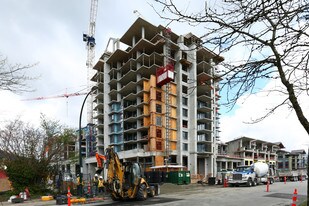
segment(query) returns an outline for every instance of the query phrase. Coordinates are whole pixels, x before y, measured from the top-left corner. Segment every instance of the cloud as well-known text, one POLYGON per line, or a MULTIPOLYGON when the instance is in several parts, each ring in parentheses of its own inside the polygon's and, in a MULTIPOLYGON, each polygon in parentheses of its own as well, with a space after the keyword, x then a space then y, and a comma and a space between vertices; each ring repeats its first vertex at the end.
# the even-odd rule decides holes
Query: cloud
MULTIPOLYGON (((253 124, 248 124, 245 122, 252 122, 252 120, 261 117, 272 107, 279 104, 284 100, 285 96, 280 95, 277 93, 269 93, 268 91, 275 86, 281 84, 274 80, 268 83, 260 93, 244 97, 239 100, 236 106, 237 108, 231 116, 227 114, 223 114, 221 120, 221 141, 228 141, 243 136, 254 138, 271 142, 282 142, 287 150, 291 150, 301 148, 306 148, 306 143, 309 143, 308 135, 298 120, 294 111, 286 106, 281 107, 272 115, 263 120, 262 122, 253 124)), ((299 97, 301 105, 304 110, 304 114, 308 116, 309 101, 302 101, 308 97, 305 95, 299 97)))
MULTIPOLYGON (((34 124, 39 124, 40 113, 44 113, 50 118, 59 120, 64 124, 78 128, 79 114, 82 102, 85 96, 29 101, 20 101, 23 99, 46 96, 45 97, 80 91, 85 89, 87 72, 85 63, 87 54, 82 37, 83 32, 88 32, 90 1, 62 0, 52 0, 36 1, 4 0, 1 5, 2 9, 0 16, 0 25, 4 25, 4 29, 0 30, 0 42, 1 48, 0 53, 8 57, 11 63, 29 64, 39 62, 37 66, 31 69, 28 73, 34 76, 41 76, 41 78, 29 84, 37 91, 18 95, 4 91, 0 92, 1 97, 0 106, 0 125, 6 120, 14 119, 19 116, 24 120, 34 124)), ((275 114, 259 124, 250 125, 242 123, 263 113, 271 104, 279 102, 280 97, 252 94, 245 102, 241 101, 236 105, 235 114, 222 114, 221 121, 221 138, 226 141, 243 135, 272 142, 281 141, 288 149, 298 149, 307 140, 308 136, 300 125, 294 113, 282 108, 275 114)), ((135 0, 125 4, 123 0, 116 0, 112 1, 99 1, 98 14, 96 28, 96 61, 104 51, 109 37, 120 38, 137 18, 133 11, 138 10, 142 17, 154 25, 167 25, 170 21, 162 20, 149 5, 153 1, 135 0)), ((204 30, 199 26, 194 27, 174 22, 170 26, 175 33, 184 34, 191 32, 199 36, 204 35, 204 30)), ((181 3, 183 9, 189 8, 188 12, 198 11, 205 6, 196 0, 186 4, 181 3)), ((244 48, 233 50, 234 55, 225 59, 241 60, 246 52, 244 48)), ((81 124, 86 125, 86 106, 81 124)), ((305 97, 303 101, 305 110, 309 111, 305 97)))

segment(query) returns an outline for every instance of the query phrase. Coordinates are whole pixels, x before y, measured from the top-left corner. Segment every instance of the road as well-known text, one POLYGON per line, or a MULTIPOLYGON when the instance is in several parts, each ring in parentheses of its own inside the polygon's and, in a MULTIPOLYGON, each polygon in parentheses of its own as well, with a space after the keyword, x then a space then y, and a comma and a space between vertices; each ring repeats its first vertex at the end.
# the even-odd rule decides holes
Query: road
MULTIPOLYGON (((103 202, 99 202, 90 204, 85 204, 83 205, 96 206, 104 206, 111 205, 115 206, 120 205, 149 205, 172 206, 217 206, 238 206, 242 205, 259 206, 287 206, 291 205, 294 190, 297 189, 298 193, 298 204, 302 202, 306 198, 307 186, 307 182, 288 182, 285 184, 282 182, 277 182, 270 186, 270 191, 266 192, 266 185, 261 185, 254 187, 231 187, 223 188, 222 185, 208 186, 209 185, 204 186, 196 184, 186 185, 180 185, 164 184, 161 189, 161 195, 150 198, 145 201, 137 201, 115 202, 109 198, 103 202)), ((46 202, 30 200, 18 205, 26 206, 56 206, 55 200, 46 202)), ((13 205, 10 203, 2 202, 0 206, 13 205)))
MULTIPOLYGON (((169 194, 167 193, 147 200, 143 202, 132 201, 130 202, 114 202, 113 205, 139 205, 182 206, 188 205, 191 206, 199 205, 208 206, 238 206, 242 205, 259 206, 287 206, 291 205, 294 190, 297 189, 299 203, 306 198, 307 186, 306 182, 288 182, 285 184, 282 182, 277 182, 270 186, 270 191, 266 193, 266 185, 261 185, 254 187, 232 187, 224 188, 221 186, 202 186, 200 185, 192 187, 188 187, 179 191, 174 191, 169 194)), ((107 202, 103 205, 110 205, 107 202)))
POLYGON ((238 206, 242 205, 259 206, 284 206, 291 205, 293 193, 296 188, 298 192, 298 199, 304 200, 306 198, 307 186, 306 182, 288 182, 285 184, 282 182, 277 182, 270 186, 270 191, 266 192, 266 185, 261 185, 254 187, 242 187, 214 188, 208 187, 203 190, 199 190, 196 192, 187 191, 169 195, 170 194, 162 195, 160 197, 172 197, 180 200, 167 203, 160 203, 160 205, 176 205, 192 205, 190 206, 199 205, 210 206, 217 205, 238 206))

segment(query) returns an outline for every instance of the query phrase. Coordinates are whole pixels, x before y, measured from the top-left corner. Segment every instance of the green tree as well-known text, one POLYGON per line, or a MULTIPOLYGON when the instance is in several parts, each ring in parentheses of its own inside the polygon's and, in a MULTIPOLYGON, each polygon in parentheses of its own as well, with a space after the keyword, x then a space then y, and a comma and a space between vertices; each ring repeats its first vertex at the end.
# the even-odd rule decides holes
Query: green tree
POLYGON ((53 176, 57 170, 56 166, 61 164, 61 158, 64 152, 65 146, 70 142, 74 141, 74 130, 60 125, 58 121, 50 120, 43 115, 41 117, 41 126, 38 128, 32 127, 29 123, 25 123, 19 120, 9 121, 4 128, 0 130, 0 150, 3 151, 4 163, 7 168, 7 173, 14 189, 16 192, 23 191, 25 187, 29 187, 33 194, 47 189, 47 178, 53 176))

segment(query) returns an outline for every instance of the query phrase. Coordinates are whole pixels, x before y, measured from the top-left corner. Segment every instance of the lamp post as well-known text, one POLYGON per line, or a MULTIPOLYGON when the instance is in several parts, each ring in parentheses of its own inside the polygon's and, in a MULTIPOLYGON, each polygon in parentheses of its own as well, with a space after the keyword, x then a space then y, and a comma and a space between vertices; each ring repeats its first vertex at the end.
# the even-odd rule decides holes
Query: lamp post
POLYGON ((306 163, 307 175, 307 204, 305 205, 309 206, 309 143, 306 143, 302 145, 308 146, 307 147, 307 159, 306 163))
MULTIPOLYGON (((80 171, 79 176, 80 174, 80 181, 82 182, 83 178, 83 174, 82 157, 81 147, 82 139, 81 124, 82 114, 83 110, 85 102, 86 102, 86 100, 91 93, 95 91, 98 87, 94 86, 87 94, 83 101, 80 112, 79 121, 79 159, 80 171)), ((82 196, 82 187, 80 187, 79 195, 80 193, 82 196)))

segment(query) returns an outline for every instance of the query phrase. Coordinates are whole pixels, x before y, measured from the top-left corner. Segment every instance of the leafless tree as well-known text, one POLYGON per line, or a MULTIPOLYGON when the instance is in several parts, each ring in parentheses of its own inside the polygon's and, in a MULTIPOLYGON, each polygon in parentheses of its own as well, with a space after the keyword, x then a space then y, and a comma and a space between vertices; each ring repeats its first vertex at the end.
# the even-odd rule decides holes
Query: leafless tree
POLYGON ((58 165, 62 163, 65 147, 69 142, 74 142, 74 131, 70 129, 67 129, 60 125, 57 121, 49 120, 42 114, 41 123, 41 127, 36 128, 27 123, 20 121, 19 119, 8 122, 0 131, 0 153, 1 157, 0 162, 0 166, 6 165, 6 170, 13 187, 16 191, 20 191, 27 186, 33 191, 38 191, 42 189, 46 189, 47 182, 47 177, 55 175, 59 170, 58 165))
POLYGON ((61 125, 56 121, 47 119, 43 114, 41 120, 41 127, 36 128, 18 119, 8 122, 0 132, 0 151, 4 152, 5 158, 11 160, 18 156, 21 156, 27 158, 33 158, 39 160, 43 160, 49 163, 56 163, 60 161, 64 151, 64 147, 68 144, 74 141, 75 136, 73 130, 65 127, 61 125))
POLYGON ((275 112, 280 106, 285 105, 294 110, 300 122, 309 135, 309 122, 303 112, 302 103, 299 98, 302 94, 308 101, 309 87, 308 79, 309 72, 308 68, 309 54, 309 25, 308 21, 309 17, 309 0, 229 0, 205 1, 204 7, 198 12, 189 12, 188 7, 182 10, 181 5, 177 5, 175 0, 154 0, 153 7, 161 17, 168 20, 187 23, 194 26, 198 26, 205 31, 202 37, 204 45, 211 48, 219 54, 223 56, 236 48, 245 48, 248 52, 243 61, 232 61, 223 63, 224 69, 220 72, 220 77, 224 79, 222 82, 227 92, 227 103, 233 106, 240 97, 258 91, 257 85, 263 80, 280 80, 281 84, 280 88, 274 88, 269 91, 270 95, 275 92, 278 92, 285 96, 283 102, 271 108, 260 118, 255 120, 254 122, 260 121, 275 112))
POLYGON ((28 65, 24 65, 18 64, 11 65, 8 61, 9 60, 1 55, 0 56, 0 90, 5 90, 15 92, 15 93, 22 92, 32 91, 28 85, 27 84, 28 81, 35 79, 34 77, 31 77, 26 74, 27 70, 28 70, 37 64, 28 65))

